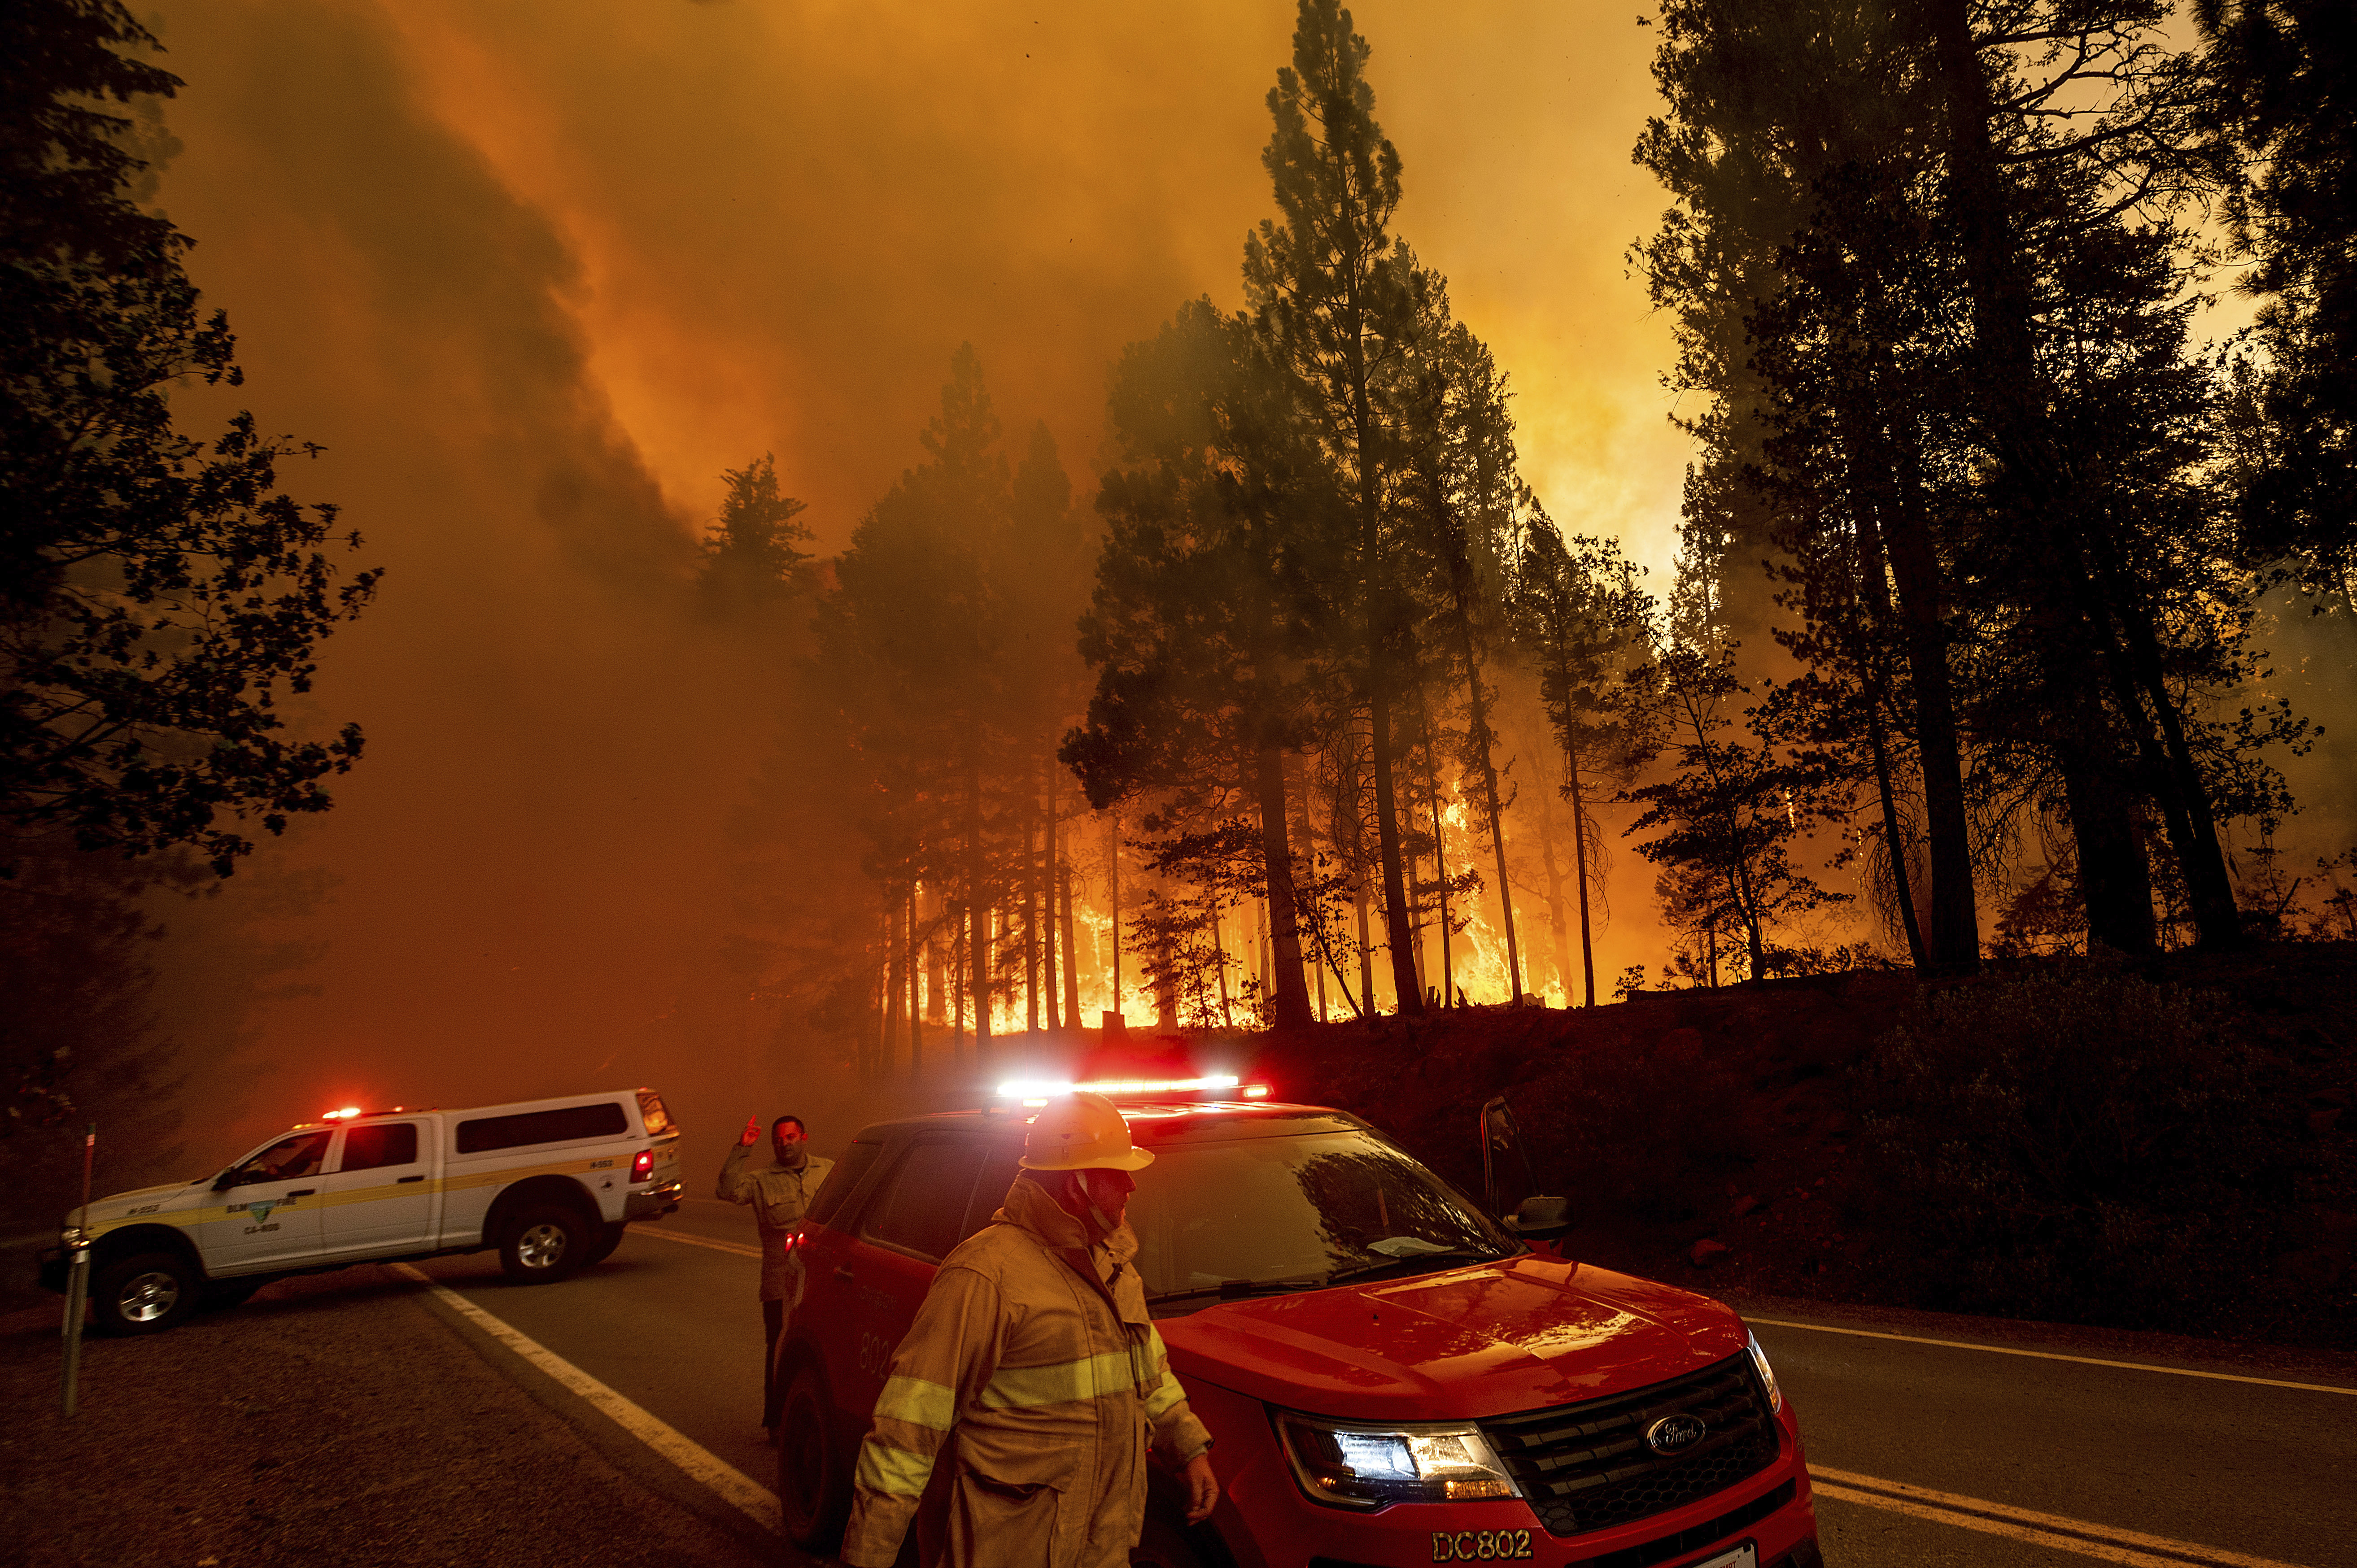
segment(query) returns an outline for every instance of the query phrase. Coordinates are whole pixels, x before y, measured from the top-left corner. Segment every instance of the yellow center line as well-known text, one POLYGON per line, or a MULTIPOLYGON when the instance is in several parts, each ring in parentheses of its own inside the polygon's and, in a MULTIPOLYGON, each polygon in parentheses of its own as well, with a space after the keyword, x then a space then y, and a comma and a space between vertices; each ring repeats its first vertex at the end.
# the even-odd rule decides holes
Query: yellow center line
POLYGON ((2019 1357, 2309 1391, 2357 1397, 2357 1388, 2299 1382, 2077 1356, 2007 1347, 1946 1340, 1785 1320, 1746 1317, 1748 1325, 1771 1326, 2019 1357))
POLYGON ((1813 1465, 1809 1468, 1816 1496, 1983 1532, 2134 1568, 2299 1568, 2296 1565, 2211 1546, 2169 1539, 1813 1465))
POLYGON ((684 1234, 634 1226, 630 1233, 670 1241, 700 1246, 737 1255, 758 1258, 764 1256, 760 1249, 684 1234))

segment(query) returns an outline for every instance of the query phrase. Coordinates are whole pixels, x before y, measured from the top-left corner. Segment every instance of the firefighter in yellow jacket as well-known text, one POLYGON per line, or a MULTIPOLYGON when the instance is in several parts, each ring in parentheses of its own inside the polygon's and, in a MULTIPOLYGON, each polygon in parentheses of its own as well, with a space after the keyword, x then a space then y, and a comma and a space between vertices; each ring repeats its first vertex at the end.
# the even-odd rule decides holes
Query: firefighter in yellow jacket
POLYGON ((889 1568, 938 1459, 950 1459, 945 1562, 953 1568, 1126 1568, 1144 1525, 1149 1444, 1185 1468, 1190 1523, 1210 1514, 1219 1492, 1207 1455, 1211 1439, 1170 1371, 1134 1262, 1138 1241, 1124 1219, 1134 1172, 1152 1163, 1110 1100, 1083 1091, 1043 1108, 1028 1133, 1021 1171, 992 1223, 948 1254, 893 1359, 855 1472, 855 1500, 840 1556, 854 1568, 889 1568))

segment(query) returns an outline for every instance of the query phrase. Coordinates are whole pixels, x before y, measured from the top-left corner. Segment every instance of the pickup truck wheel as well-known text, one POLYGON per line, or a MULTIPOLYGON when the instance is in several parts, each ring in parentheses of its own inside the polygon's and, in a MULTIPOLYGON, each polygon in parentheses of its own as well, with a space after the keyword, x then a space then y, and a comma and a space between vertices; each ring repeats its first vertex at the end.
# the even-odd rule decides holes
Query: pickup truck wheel
POLYGON ((549 1283, 566 1278, 585 1265, 593 1248, 594 1229, 570 1208, 551 1204, 527 1208, 509 1220, 500 1249, 501 1266, 510 1279, 527 1283, 549 1283))
POLYGON ((124 1257, 98 1271, 92 1282, 91 1294, 96 1328, 103 1334, 124 1336, 157 1333, 179 1324, 191 1316, 199 1305, 199 1279, 191 1265, 175 1253, 158 1252, 124 1257))
POLYGON ((846 1458, 834 1440, 834 1414, 816 1369, 806 1365, 794 1375, 782 1400, 778 1432, 779 1467, 778 1492, 786 1535, 799 1550, 821 1557, 831 1556, 839 1544, 852 1498, 846 1458))
POLYGON ((591 1244, 581 1263, 585 1268, 603 1262, 614 1252, 620 1243, 627 1230, 627 1222, 610 1222, 603 1225, 601 1236, 591 1244))

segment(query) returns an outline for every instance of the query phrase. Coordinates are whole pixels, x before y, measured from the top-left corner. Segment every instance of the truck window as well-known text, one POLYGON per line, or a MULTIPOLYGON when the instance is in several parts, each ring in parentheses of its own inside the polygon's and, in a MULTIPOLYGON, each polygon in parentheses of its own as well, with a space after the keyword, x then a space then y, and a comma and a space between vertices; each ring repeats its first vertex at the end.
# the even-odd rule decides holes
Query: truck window
POLYGON ((883 1151, 881 1143, 856 1141, 845 1149, 813 1198, 805 1217, 812 1224, 828 1224, 883 1151))
POLYGON ((628 1116, 619 1103, 607 1101, 594 1103, 460 1122, 457 1130, 457 1151, 462 1155, 494 1151, 533 1144, 622 1135, 629 1131, 628 1116))
POLYGON ((965 1140, 931 1139, 918 1142, 902 1158, 888 1178, 888 1185, 868 1207, 860 1230, 861 1236, 938 1262, 955 1245, 985 1152, 983 1145, 965 1140))
POLYGON ((415 1164, 418 1158, 418 1132, 414 1123, 359 1125, 347 1130, 339 1171, 350 1172, 415 1164))
POLYGON ((253 1185, 271 1181, 297 1179, 318 1173, 333 1133, 319 1132, 288 1136, 252 1157, 237 1169, 232 1186, 253 1185))

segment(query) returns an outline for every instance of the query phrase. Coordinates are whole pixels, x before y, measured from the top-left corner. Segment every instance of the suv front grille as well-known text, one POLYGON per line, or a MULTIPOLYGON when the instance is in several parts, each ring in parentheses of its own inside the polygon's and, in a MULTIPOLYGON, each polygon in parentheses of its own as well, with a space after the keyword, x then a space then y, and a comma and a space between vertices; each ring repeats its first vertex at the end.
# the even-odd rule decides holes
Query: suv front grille
POLYGON ((1587 1533, 1651 1517, 1717 1493, 1769 1466, 1777 1455, 1776 1431, 1764 1391, 1747 1351, 1695 1374, 1617 1396, 1486 1420, 1478 1423, 1547 1529, 1558 1537, 1587 1533), (1676 1412, 1697 1416, 1706 1425, 1704 1437, 1687 1451, 1664 1458, 1647 1446, 1643 1434, 1656 1421, 1676 1412))

